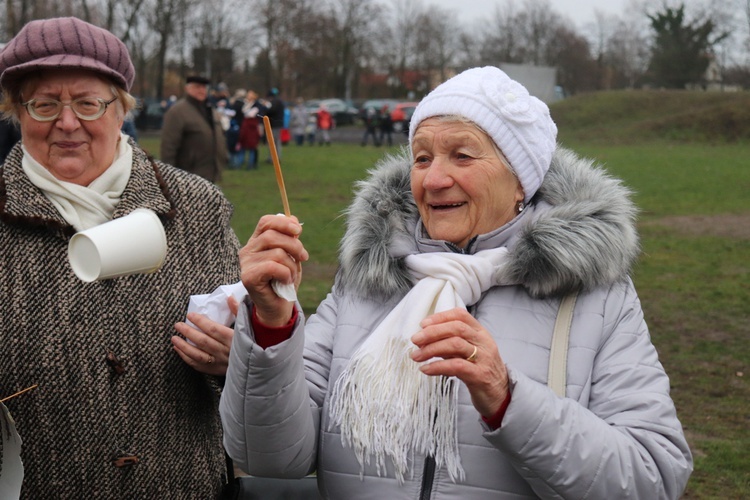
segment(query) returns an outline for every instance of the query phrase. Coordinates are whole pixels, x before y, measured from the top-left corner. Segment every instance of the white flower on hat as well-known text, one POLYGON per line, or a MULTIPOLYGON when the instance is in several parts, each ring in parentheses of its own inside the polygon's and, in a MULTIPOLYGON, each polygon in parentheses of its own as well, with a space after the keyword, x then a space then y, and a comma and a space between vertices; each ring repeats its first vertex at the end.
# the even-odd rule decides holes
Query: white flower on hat
POLYGON ((512 122, 519 123, 530 123, 537 119, 537 115, 534 111, 531 101, 531 97, 526 88, 515 81, 509 79, 505 80, 495 79, 481 81, 480 86, 481 90, 490 100, 495 102, 504 118, 512 122))

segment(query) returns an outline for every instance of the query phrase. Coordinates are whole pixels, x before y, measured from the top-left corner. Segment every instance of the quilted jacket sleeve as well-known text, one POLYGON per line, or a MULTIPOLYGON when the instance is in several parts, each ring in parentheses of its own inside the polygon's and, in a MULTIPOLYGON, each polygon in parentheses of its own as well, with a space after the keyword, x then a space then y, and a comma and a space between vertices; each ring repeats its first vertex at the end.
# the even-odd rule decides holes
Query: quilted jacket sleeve
POLYGON ((517 470, 541 498, 573 498, 578 499, 623 498, 676 499, 682 494, 692 469, 692 458, 669 393, 669 380, 659 361, 649 335, 635 290, 630 282, 613 288, 604 302, 603 334, 591 375, 591 387, 587 402, 557 397, 545 386, 511 369, 512 399, 500 429, 486 434, 487 439, 508 454, 517 470))
MULTIPOLYGON (((224 444, 228 454, 243 471, 255 476, 287 478, 300 478, 315 470, 320 414, 325 392, 323 380, 328 369, 325 352, 330 349, 319 345, 322 354, 305 353, 306 322, 301 313, 290 339, 264 350, 255 343, 247 307, 241 307, 236 323, 226 380, 220 403, 220 411, 224 432, 224 444), (313 358, 306 377, 305 358, 308 354, 313 358)), ((325 330, 327 318, 334 318, 334 302, 330 297, 317 309, 315 329, 325 330)))

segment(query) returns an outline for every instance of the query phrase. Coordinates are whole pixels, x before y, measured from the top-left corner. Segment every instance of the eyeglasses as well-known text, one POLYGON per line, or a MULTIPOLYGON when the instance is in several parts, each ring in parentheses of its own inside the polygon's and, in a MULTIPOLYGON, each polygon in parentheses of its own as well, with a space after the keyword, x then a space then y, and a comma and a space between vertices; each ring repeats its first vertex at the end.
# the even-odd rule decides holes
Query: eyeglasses
POLYGON ((106 111, 107 107, 117 99, 117 96, 108 101, 97 97, 83 97, 66 103, 50 98, 36 98, 20 104, 25 107, 31 117, 40 122, 48 122, 57 119, 61 114, 64 107, 69 106, 75 115, 80 119, 86 121, 92 121, 101 117, 106 111))

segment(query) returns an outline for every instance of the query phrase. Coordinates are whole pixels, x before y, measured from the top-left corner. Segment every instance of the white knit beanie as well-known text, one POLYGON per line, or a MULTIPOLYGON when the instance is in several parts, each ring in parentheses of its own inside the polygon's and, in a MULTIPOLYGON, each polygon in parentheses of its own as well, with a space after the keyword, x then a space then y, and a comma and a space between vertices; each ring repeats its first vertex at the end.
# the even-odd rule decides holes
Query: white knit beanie
POLYGON ((543 102, 529 94, 527 89, 496 67, 490 66, 466 70, 438 86, 419 103, 411 119, 409 137, 410 144, 419 125, 425 119, 436 116, 455 115, 465 117, 479 126, 492 138, 509 162, 524 190, 525 202, 529 201, 539 188, 548 169, 556 146, 557 128, 550 115, 549 109, 543 102))

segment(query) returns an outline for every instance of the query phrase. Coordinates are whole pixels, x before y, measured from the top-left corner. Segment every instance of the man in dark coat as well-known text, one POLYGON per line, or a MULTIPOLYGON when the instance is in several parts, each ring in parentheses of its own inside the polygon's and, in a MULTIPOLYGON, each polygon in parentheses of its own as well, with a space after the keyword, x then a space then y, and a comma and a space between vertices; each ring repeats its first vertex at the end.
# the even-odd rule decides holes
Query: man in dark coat
MULTIPOLYGON (((281 139, 281 131, 284 127, 284 120, 285 104, 279 95, 279 91, 277 88, 273 88, 267 93, 266 108, 265 113, 268 117, 273 131, 274 141, 277 151, 279 157, 281 157, 282 142, 281 139)), ((269 155, 266 160, 269 164, 271 161, 270 150, 269 155)))
POLYGON ((213 182, 219 182, 221 173, 228 160, 228 153, 224 134, 218 113, 207 102, 209 80, 201 76, 189 76, 186 81, 185 96, 168 109, 164 116, 161 143, 161 161, 199 175, 213 182))

